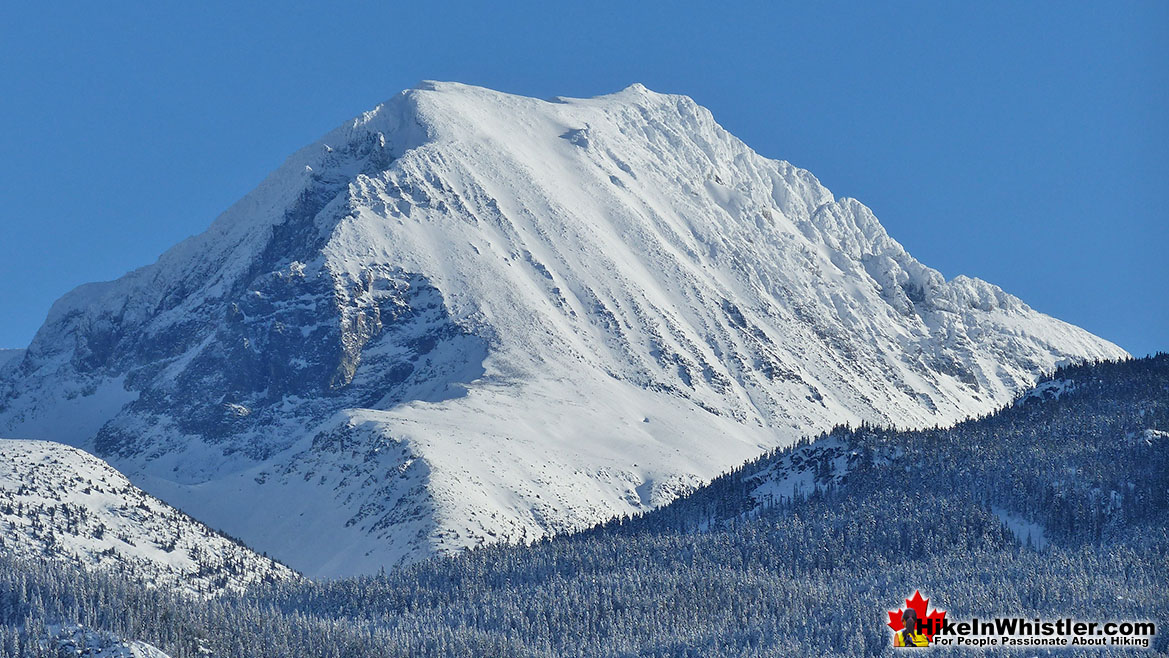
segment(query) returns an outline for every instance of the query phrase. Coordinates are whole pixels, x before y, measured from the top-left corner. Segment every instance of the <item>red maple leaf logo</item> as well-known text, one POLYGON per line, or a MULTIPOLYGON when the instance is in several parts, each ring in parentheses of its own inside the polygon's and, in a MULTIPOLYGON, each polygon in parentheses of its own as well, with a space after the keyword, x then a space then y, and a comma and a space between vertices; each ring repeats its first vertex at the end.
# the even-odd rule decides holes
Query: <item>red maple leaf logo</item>
MULTIPOLYGON (((935 610, 927 613, 929 606, 929 599, 923 599, 919 591, 915 591, 914 598, 905 600, 907 607, 913 609, 916 613, 918 618, 924 625, 922 629, 923 634, 932 642, 935 633, 939 627, 947 612, 935 610)), ((895 632, 902 630, 905 626, 902 617, 905 607, 897 610, 888 612, 889 619, 888 626, 895 632)))

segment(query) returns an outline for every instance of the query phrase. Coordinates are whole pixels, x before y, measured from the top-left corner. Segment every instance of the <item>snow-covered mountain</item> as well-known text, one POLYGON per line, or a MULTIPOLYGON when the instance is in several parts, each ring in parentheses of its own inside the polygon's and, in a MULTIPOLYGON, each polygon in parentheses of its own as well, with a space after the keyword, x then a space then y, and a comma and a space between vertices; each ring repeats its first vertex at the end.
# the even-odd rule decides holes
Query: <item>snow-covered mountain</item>
POLYGON ((932 426, 992 410, 1062 361, 1126 356, 1117 346, 1040 313, 991 284, 962 276, 949 281, 909 256, 858 200, 836 198, 805 170, 757 155, 687 97, 654 93, 639 85, 597 99, 531 99, 452 83, 423 83, 344 125, 300 151, 202 233, 117 281, 82 286, 57 302, 27 351, 0 359, 0 432, 62 441, 96 451, 153 493, 313 575, 346 574, 494 540, 531 538, 657 505, 766 449, 847 421, 932 426))
POLYGON ((164 584, 200 597, 230 590, 243 590, 249 583, 297 577, 293 571, 225 537, 132 485, 126 478, 100 459, 74 448, 46 441, 0 439, 0 550, 13 557, 61 560, 90 569, 112 570, 150 584, 164 584))

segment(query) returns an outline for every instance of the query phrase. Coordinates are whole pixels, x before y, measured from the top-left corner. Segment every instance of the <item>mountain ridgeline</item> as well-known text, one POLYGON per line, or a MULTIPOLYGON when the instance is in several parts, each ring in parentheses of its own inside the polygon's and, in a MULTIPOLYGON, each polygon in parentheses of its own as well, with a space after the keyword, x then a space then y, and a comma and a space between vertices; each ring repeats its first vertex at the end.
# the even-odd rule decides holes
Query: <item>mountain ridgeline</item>
MULTIPOLYGON (((1065 367, 1000 411, 944 429, 838 428, 811 442, 779 450, 746 464, 660 509, 523 546, 492 545, 453 557, 428 560, 377 575, 323 582, 281 581, 200 603, 172 593, 129 585, 117 578, 0 559, 0 657, 45 655, 11 649, 36 643, 27 630, 61 622, 150 643, 177 658, 208 656, 264 658, 293 655, 332 657, 452 656, 547 657, 759 657, 781 655, 888 656, 892 637, 885 614, 918 589, 954 618, 1010 616, 1169 620, 1169 393, 1169 354, 1149 358, 1065 367)), ((1128 656, 1132 648, 1029 650, 1018 655, 1128 656)), ((1145 655, 1169 655, 1169 636, 1161 630, 1145 655)))
POLYGON ((1034 310, 990 283, 962 276, 949 280, 908 255, 861 202, 835 197, 806 170, 755 154, 688 97, 654 93, 639 85, 597 99, 530 99, 452 83, 423 83, 347 123, 299 152, 201 233, 119 280, 82 286, 57 301, 27 350, 0 357, 0 436, 54 440, 96 453, 150 493, 313 576, 354 574, 498 541, 525 541, 652 509, 759 454, 842 423, 928 427, 991 412, 1060 364, 1127 356, 1117 346, 1034 310))

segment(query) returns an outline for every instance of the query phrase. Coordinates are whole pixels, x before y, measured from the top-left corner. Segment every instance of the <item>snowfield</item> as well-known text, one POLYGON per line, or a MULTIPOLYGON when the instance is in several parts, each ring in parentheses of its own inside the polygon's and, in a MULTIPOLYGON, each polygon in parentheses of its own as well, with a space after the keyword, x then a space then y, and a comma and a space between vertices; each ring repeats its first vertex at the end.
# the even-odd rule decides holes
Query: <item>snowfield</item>
POLYGON ((992 284, 961 276, 949 281, 905 252, 861 202, 834 196, 808 171, 756 154, 687 97, 654 93, 639 85, 594 99, 537 100, 453 83, 423 83, 344 125, 297 153, 208 229, 119 280, 83 286, 59 300, 27 350, 0 363, 0 432, 66 442, 99 454, 155 495, 316 577, 351 574, 489 542, 526 540, 651 508, 766 450, 843 423, 867 422, 911 427, 945 424, 1004 405, 1058 363, 1127 356, 1109 342, 1032 309, 992 284))

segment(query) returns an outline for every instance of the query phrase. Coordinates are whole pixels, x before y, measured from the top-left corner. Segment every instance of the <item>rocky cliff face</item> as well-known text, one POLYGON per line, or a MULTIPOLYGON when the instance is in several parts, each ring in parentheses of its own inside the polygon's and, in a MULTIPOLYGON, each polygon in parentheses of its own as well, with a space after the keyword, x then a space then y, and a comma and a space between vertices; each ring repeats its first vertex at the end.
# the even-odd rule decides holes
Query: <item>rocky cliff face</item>
POLYGON ((836 198, 808 172, 754 153, 687 97, 656 94, 638 85, 599 99, 539 101, 456 84, 428 83, 401 94, 300 151, 202 233, 117 281, 83 286, 58 301, 28 350, 0 359, 0 433, 52 439, 94 449, 152 492, 312 574, 345 574, 485 542, 529 538, 655 505, 765 449, 845 421, 915 426, 946 423, 999 406, 1060 361, 1125 356, 1118 347, 1034 310, 991 284, 961 276, 950 281, 910 257, 859 201, 836 198))

